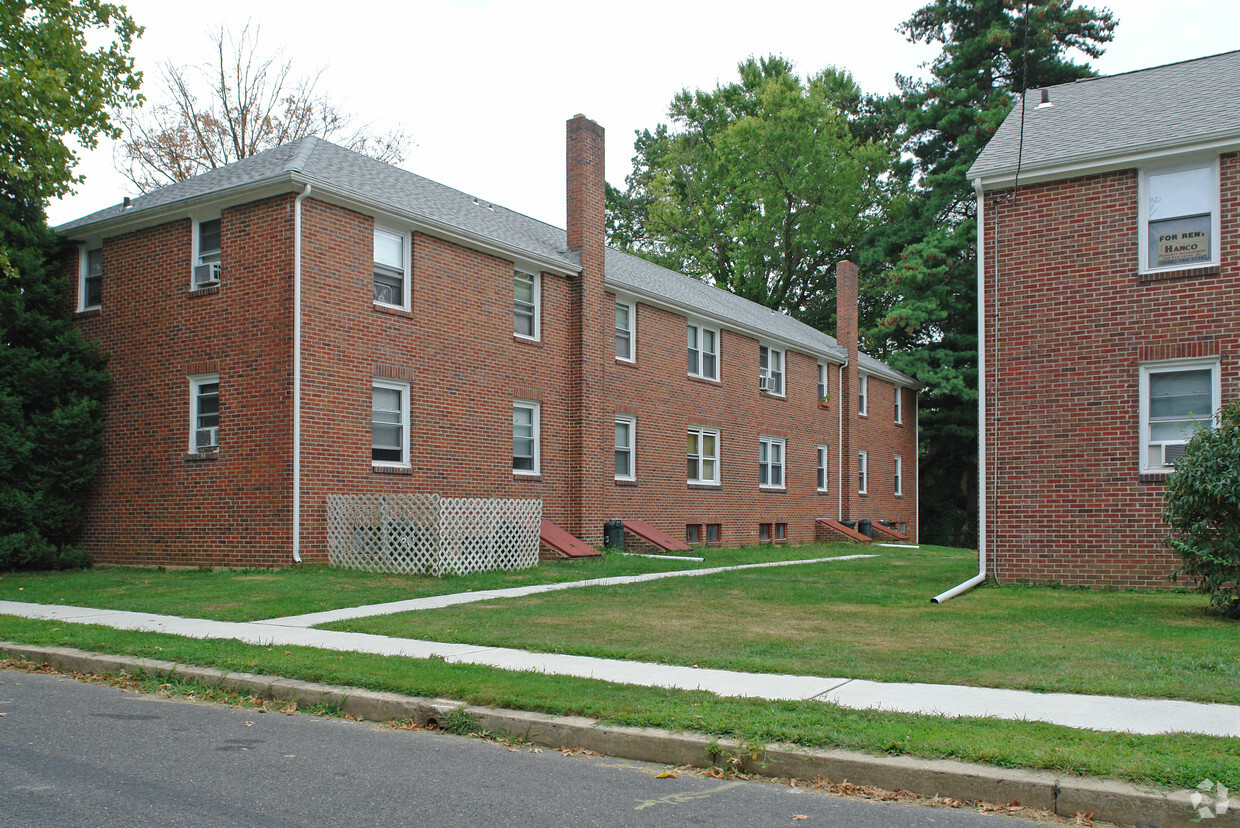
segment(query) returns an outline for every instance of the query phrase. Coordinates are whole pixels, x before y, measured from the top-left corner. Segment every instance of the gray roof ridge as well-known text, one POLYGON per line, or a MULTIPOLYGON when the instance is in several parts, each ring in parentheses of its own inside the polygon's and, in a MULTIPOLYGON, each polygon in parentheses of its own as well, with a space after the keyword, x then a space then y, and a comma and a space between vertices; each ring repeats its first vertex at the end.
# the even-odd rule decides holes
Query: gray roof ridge
MULTIPOLYGON (((1177 66, 1204 61, 1235 54, 1240 53, 1240 49, 1236 49, 1198 57, 1185 59, 1149 67, 1144 67, 1106 75, 1097 75, 1077 79, 1045 88, 1052 89, 1056 86, 1066 86, 1129 76, 1146 72, 1157 71, 1177 66)), ((1043 87, 1033 87, 1030 89, 1039 89, 1043 87)))
POLYGON ((283 168, 283 172, 298 172, 303 171, 311 155, 322 139, 317 136, 310 135, 293 142, 300 145, 283 168))

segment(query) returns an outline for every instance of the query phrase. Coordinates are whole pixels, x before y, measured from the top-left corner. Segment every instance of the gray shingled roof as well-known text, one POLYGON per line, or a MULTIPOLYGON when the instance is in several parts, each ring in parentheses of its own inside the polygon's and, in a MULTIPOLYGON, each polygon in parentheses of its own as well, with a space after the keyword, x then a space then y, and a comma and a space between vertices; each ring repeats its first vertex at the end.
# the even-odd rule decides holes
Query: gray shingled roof
POLYGON ((1175 147, 1240 135, 1240 113, 1235 100, 1240 87, 1240 50, 1213 56, 1106 77, 1087 79, 1048 88, 1050 107, 1041 107, 1041 90, 1031 90, 1026 94, 1023 151, 1020 147, 1020 105, 1009 114, 968 172, 971 179, 1013 174, 1020 152, 1022 173, 1152 149, 1175 147))
MULTIPOLYGON (((472 237, 494 241, 508 248, 562 263, 567 271, 580 268, 578 254, 568 252, 565 231, 409 172, 311 136, 136 198, 125 211, 118 205, 59 226, 56 230, 71 237, 85 234, 92 226, 122 217, 129 221, 140 219, 141 213, 223 194, 230 189, 290 178, 294 173, 328 191, 352 197, 395 213, 423 217, 433 224, 449 226, 472 237)), ((659 299, 682 310, 769 334, 775 340, 812 353, 845 357, 845 351, 834 338, 792 318, 708 284, 618 250, 607 249, 605 265, 607 282, 617 289, 659 299)), ((863 354, 859 364, 866 370, 916 386, 916 381, 863 354)))

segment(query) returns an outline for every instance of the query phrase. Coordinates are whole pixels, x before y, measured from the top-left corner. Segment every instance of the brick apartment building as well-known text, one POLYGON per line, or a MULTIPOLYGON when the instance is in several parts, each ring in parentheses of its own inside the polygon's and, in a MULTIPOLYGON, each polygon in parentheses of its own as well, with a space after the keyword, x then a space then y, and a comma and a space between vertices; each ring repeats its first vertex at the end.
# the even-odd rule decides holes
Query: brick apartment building
POLYGON ((77 324, 111 354, 104 463, 89 505, 83 540, 96 561, 177 565, 271 566, 326 558, 326 498, 335 493, 437 492, 444 495, 542 498, 544 517, 597 546, 607 519, 639 519, 689 541, 731 544, 814 539, 816 518, 869 518, 917 528, 917 384, 857 350, 856 268, 841 262, 841 340, 721 290, 605 246, 602 128, 580 115, 567 123, 567 232, 318 139, 305 138, 58 227, 81 251, 73 262, 77 324))
POLYGON ((1162 542, 1168 530, 1159 520, 1164 481, 1195 428, 1206 426, 1225 401, 1236 398, 1240 378, 1240 113, 1233 100, 1240 83, 1240 51, 1030 92, 1004 122, 970 171, 979 196, 979 284, 984 312, 982 540, 998 580, 1134 587, 1166 586, 1179 561, 1162 542))

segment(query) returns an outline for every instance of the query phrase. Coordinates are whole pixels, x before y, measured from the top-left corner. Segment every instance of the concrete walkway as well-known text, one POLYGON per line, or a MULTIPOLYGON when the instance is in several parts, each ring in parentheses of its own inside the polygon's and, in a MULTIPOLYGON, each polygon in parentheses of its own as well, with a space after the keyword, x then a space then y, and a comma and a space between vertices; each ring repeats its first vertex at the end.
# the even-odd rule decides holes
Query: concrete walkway
POLYGON ((0 613, 34 619, 101 625, 126 630, 160 632, 196 638, 219 638, 266 646, 301 646, 416 658, 440 657, 450 662, 597 679, 634 685, 710 691, 719 695, 784 700, 816 700, 856 709, 870 708, 933 715, 991 717, 1042 721, 1071 727, 1137 733, 1190 732, 1240 738, 1240 706, 1165 700, 1135 699, 912 683, 887 683, 841 678, 749 673, 525 651, 515 649, 403 639, 359 633, 318 630, 286 623, 286 619, 240 623, 186 618, 124 611, 0 601, 0 613))

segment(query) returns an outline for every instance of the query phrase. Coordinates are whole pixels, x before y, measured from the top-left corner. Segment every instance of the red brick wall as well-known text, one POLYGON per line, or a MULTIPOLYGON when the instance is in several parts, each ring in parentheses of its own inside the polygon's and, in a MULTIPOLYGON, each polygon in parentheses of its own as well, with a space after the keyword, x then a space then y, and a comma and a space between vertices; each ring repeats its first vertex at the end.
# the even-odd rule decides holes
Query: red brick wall
POLYGON ((1240 160, 1231 154, 1221 164, 1222 215, 1221 273, 1142 280, 1138 275, 1138 173, 1130 170, 1022 187, 1014 200, 1010 190, 987 194, 985 206, 986 274, 987 541, 998 580, 1134 587, 1164 587, 1178 560, 1161 542, 1168 532, 1158 519, 1163 487, 1160 478, 1142 480, 1139 471, 1139 362, 1178 356, 1219 355, 1224 401, 1234 397, 1240 377, 1240 327, 1235 320, 1240 303, 1240 160))
MULTIPOLYGON (((104 290, 102 311, 79 315, 79 325, 110 354, 111 387, 105 410, 104 462, 92 492, 83 533, 84 544, 98 562, 173 565, 268 566, 286 562, 290 539, 290 372, 291 198, 279 197, 225 210, 222 216, 222 283, 219 289, 190 293, 191 221, 184 219, 104 240, 104 290), (208 459, 189 458, 189 374, 218 372, 220 379, 220 450, 208 459)), ((76 258, 65 265, 76 272, 76 258)), ((77 279, 72 288, 76 308, 77 279)))

